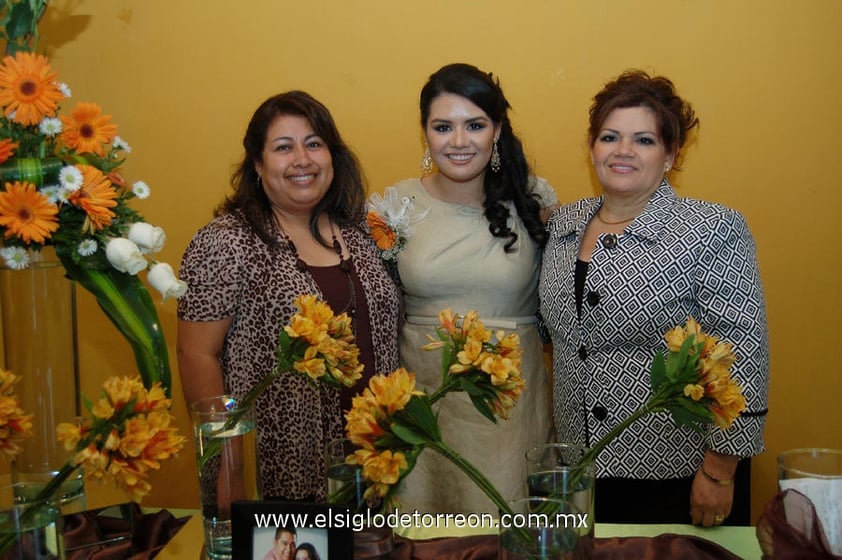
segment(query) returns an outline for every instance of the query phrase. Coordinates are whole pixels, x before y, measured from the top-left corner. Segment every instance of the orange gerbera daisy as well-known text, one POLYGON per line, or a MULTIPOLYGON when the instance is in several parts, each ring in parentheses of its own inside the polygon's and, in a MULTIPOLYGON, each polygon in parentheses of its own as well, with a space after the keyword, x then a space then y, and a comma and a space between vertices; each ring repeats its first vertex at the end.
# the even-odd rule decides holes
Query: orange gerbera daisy
POLYGON ((83 173, 83 183, 81 188, 71 194, 68 198, 71 203, 83 209, 87 215, 83 230, 92 233, 110 225, 112 219, 116 214, 109 209, 117 206, 117 193, 108 179, 100 170, 92 166, 80 164, 75 166, 83 173))
POLYGON ((80 102, 73 110, 70 117, 60 116, 65 127, 60 137, 65 144, 79 153, 93 153, 101 157, 105 156, 104 144, 111 143, 116 135, 116 125, 109 123, 112 117, 108 115, 100 115, 101 107, 95 103, 80 102))
POLYGON ((34 184, 27 182, 6 183, 4 192, 0 192, 0 226, 6 227, 5 237, 9 238, 15 236, 27 243, 34 242, 43 244, 59 226, 57 215, 59 210, 56 205, 50 202, 48 198, 37 190, 34 184))
POLYGON ((6 162, 11 156, 14 150, 18 147, 18 143, 13 142, 10 138, 5 138, 0 141, 0 164, 6 162))
POLYGON ((14 57, 6 56, 0 66, 0 104, 4 109, 4 116, 9 117, 14 113, 14 121, 25 126, 36 125, 46 116, 53 116, 58 108, 58 104, 64 97, 56 82, 57 73, 53 72, 46 57, 26 52, 18 52, 14 57))
POLYGON ((369 211, 366 217, 372 236, 378 248, 382 250, 388 250, 394 248, 397 242, 397 237, 395 232, 377 212, 369 211))

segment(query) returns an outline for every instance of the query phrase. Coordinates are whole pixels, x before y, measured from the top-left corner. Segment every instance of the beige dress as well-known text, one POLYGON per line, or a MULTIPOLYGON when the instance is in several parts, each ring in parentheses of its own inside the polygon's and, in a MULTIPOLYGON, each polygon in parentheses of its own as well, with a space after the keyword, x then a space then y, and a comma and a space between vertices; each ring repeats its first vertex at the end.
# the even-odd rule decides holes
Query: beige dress
MULTIPOLYGON (((525 453, 530 447, 550 441, 552 428, 548 376, 543 357, 543 347, 534 323, 538 304, 537 287, 540 264, 540 251, 518 219, 513 219, 510 226, 519 235, 515 252, 505 253, 503 240, 492 236, 481 210, 444 202, 429 196, 418 179, 410 179, 395 185, 400 195, 410 197, 416 213, 427 212, 425 217, 414 224, 414 233, 398 256, 398 269, 403 287, 407 319, 401 332, 400 355, 402 365, 415 373, 419 388, 432 392, 439 384, 441 373, 441 352, 421 350, 433 334, 438 313, 449 306, 456 314, 476 310, 488 328, 517 330, 523 350, 523 376, 528 387, 508 419, 493 423, 478 413, 464 393, 450 394, 436 404, 443 440, 481 471, 507 500, 526 495, 525 453)), ((498 513, 491 501, 456 467, 428 448, 422 453, 414 470, 403 482, 398 493, 402 511, 483 513, 498 513)), ((542 206, 554 205, 557 199, 551 187, 543 179, 535 179, 533 190, 542 196, 542 206)))

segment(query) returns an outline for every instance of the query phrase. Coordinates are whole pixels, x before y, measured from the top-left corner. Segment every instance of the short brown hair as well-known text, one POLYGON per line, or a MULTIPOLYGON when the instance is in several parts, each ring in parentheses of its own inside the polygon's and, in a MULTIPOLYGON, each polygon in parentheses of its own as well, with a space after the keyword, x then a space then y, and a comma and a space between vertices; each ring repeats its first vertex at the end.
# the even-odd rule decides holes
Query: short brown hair
POLYGON ((627 70, 618 77, 605 85, 601 91, 595 95, 589 113, 589 145, 593 146, 605 121, 613 110, 621 108, 645 107, 653 111, 655 116, 659 135, 668 154, 674 154, 677 160, 680 151, 687 139, 689 131, 700 123, 691 105, 678 96, 671 80, 662 76, 652 76, 641 70, 627 70))

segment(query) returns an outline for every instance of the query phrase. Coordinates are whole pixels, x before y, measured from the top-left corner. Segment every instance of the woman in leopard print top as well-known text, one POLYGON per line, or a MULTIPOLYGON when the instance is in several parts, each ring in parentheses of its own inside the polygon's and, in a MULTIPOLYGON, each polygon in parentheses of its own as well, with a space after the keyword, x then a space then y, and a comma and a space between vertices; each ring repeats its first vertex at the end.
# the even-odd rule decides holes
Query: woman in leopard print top
POLYGON ((245 157, 231 180, 235 191, 217 209, 215 219, 198 231, 185 252, 180 274, 190 284, 188 294, 179 300, 178 360, 186 402, 227 393, 241 397, 272 369, 278 333, 296 311, 294 300, 302 293, 316 293, 338 313, 345 311, 352 316, 365 377, 353 388, 340 392, 314 390, 300 375, 282 374, 257 401, 259 462, 266 498, 317 501, 325 500, 325 443, 343 435, 343 410, 349 408, 352 394, 362 389, 371 375, 396 369, 399 295, 364 227, 364 186, 356 157, 342 140, 327 108, 304 92, 292 91, 267 99, 254 113, 244 138, 245 157))

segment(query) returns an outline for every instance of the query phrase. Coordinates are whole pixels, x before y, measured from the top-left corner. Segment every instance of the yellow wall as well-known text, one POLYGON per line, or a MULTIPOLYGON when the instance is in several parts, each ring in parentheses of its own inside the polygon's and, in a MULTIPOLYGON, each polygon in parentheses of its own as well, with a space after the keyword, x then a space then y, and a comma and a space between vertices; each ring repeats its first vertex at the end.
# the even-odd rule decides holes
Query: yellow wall
MULTIPOLYGON (((211 210, 226 191, 228 174, 240 154, 240 140, 251 111, 268 95, 292 88, 308 90, 331 108, 344 136, 358 150, 373 191, 418 172, 421 145, 416 98, 427 76, 445 62, 467 61, 498 74, 514 109, 513 120, 539 173, 549 179, 564 201, 592 194, 597 187, 589 172, 584 138, 590 97, 609 79, 627 67, 639 67, 671 77, 696 108, 702 124, 699 140, 687 149, 685 171, 674 177, 682 194, 722 202, 743 211, 756 235, 767 297, 772 349, 772 381, 766 453, 754 463, 754 516, 775 491, 775 455, 784 449, 803 446, 842 447, 842 408, 838 404, 839 374, 831 350, 837 350, 835 319, 840 313, 840 186, 839 174, 842 74, 842 4, 836 0, 779 1, 767 0, 635 0, 462 0, 313 0, 298 2, 272 0, 53 0, 42 25, 43 46, 76 100, 96 101, 115 117, 121 135, 134 148, 124 171, 129 180, 144 179, 153 189, 152 197, 135 205, 149 220, 166 228, 169 241, 162 258, 176 264, 194 231, 209 220, 211 210)), ((93 396, 106 375, 134 372, 128 348, 85 293, 83 300, 81 352, 85 391, 93 396)), ((147 504, 195 507, 197 495, 191 448, 175 463, 166 465, 147 504)), ((175 304, 168 302, 160 307, 174 362, 175 304)), ((184 433, 189 434, 187 414, 179 397, 175 410, 184 433)))

